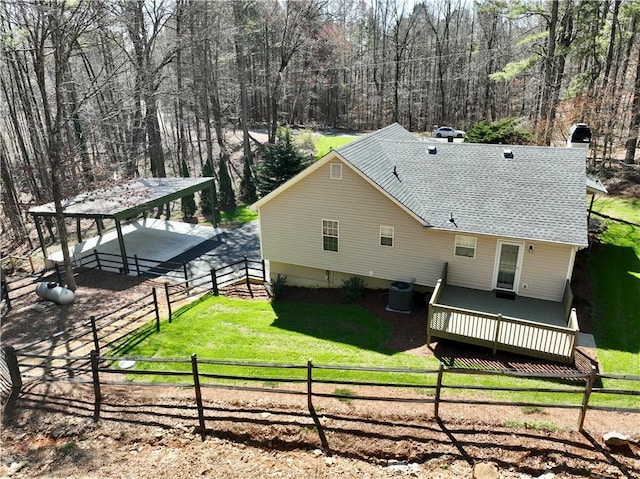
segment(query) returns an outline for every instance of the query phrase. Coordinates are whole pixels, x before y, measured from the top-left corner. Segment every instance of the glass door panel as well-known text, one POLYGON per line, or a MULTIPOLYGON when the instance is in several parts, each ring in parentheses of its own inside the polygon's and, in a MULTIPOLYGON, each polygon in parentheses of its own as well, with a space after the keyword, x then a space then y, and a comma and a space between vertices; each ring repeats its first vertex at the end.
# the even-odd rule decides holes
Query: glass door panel
POLYGON ((519 251, 520 246, 512 244, 502 244, 500 250, 500 256, 498 270, 496 287, 502 289, 511 290, 511 291, 515 290, 515 281, 518 263, 519 251))

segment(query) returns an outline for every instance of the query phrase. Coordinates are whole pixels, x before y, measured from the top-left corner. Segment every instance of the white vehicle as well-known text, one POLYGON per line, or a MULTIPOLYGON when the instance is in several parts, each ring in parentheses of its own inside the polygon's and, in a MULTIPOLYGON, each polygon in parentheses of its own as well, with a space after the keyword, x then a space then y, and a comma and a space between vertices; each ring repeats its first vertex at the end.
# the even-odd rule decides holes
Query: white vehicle
POLYGON ((450 137, 457 138, 464 138, 466 134, 465 131, 455 129, 451 127, 446 126, 442 126, 437 128, 433 132, 433 136, 437 138, 446 138, 450 137))

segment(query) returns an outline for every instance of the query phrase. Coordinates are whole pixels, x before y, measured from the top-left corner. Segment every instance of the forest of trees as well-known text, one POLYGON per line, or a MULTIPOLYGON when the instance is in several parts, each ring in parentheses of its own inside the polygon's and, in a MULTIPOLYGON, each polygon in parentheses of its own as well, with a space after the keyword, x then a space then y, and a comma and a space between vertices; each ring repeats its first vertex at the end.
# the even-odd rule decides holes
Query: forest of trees
POLYGON ((54 201, 61 213, 60 199, 84 190, 138 176, 200 176, 206 163, 219 185, 221 165, 238 192, 243 176, 258 169, 260 147, 249 130, 264 129, 271 143, 276 141, 278 124, 368 130, 398 122, 411 131, 430 131, 434 124, 468 128, 477 122, 512 118, 540 144, 561 144, 573 122, 588 122, 595 136, 588 156, 635 163, 640 116, 640 1, 634 0, 424 0, 260 0, 246 1, 160 0, 9 0, 0 2, 0 166, 2 173, 3 230, 19 243, 30 227, 24 213, 31 205, 54 201), (228 133, 235 132, 240 142, 231 146, 228 133))

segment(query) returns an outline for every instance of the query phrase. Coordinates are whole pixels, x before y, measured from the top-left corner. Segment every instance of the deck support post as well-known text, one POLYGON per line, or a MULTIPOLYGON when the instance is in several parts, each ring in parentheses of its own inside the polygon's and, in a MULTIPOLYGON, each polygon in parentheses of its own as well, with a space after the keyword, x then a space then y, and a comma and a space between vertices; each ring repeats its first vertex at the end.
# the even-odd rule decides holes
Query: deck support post
POLYGON ((500 329, 500 327, 502 320, 502 314, 498 312, 498 317, 496 327, 492 351, 494 356, 497 352, 497 348, 500 329))

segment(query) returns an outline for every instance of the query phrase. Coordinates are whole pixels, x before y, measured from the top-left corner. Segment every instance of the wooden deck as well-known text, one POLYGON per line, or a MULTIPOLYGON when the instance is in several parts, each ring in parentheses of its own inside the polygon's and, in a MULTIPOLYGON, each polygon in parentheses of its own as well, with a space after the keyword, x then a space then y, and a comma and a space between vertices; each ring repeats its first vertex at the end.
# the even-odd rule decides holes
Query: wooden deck
POLYGON ((517 353, 539 358, 569 363, 573 361, 579 328, 575 311, 570 309, 572 296, 570 289, 565 292, 564 302, 553 302, 521 297, 510 299, 497 298, 495 292, 477 290, 447 285, 446 280, 447 266, 445 265, 441 278, 438 282, 429 302, 427 333, 427 341, 433 336, 492 348, 494 353, 498 350, 517 353))

